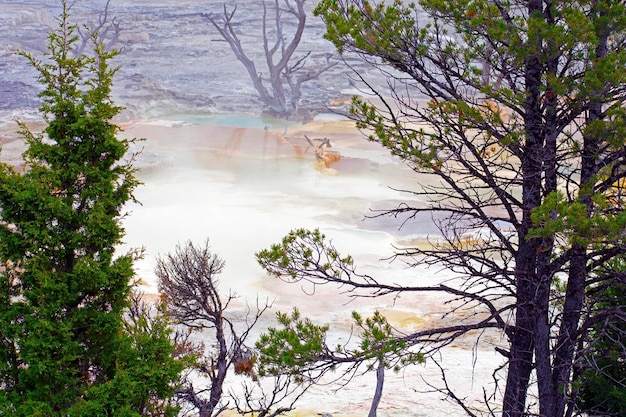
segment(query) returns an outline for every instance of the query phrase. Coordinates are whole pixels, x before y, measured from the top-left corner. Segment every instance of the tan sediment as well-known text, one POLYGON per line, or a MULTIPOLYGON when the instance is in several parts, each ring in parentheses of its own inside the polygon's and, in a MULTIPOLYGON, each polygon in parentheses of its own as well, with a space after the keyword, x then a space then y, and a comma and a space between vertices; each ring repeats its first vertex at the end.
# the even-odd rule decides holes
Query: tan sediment
POLYGON ((339 172, 354 173, 363 171, 359 161, 352 158, 345 158, 342 151, 345 147, 356 148, 371 145, 355 127, 353 121, 346 120, 320 120, 282 130, 267 129, 251 127, 238 127, 215 125, 203 125, 179 122, 140 120, 124 123, 121 127, 125 137, 146 138, 145 150, 164 156, 176 146, 180 147, 180 140, 184 139, 185 151, 203 150, 194 155, 194 159, 200 161, 204 158, 212 158, 216 154, 228 158, 246 159, 251 158, 295 158, 309 160, 316 169, 335 175, 339 172), (318 146, 325 140, 328 146, 318 146))
POLYGON ((352 134, 358 134, 359 132, 355 125, 354 121, 350 120, 330 120, 326 121, 322 120, 323 121, 313 121, 308 123, 303 126, 299 130, 319 133, 338 134, 343 134, 347 133, 352 134))

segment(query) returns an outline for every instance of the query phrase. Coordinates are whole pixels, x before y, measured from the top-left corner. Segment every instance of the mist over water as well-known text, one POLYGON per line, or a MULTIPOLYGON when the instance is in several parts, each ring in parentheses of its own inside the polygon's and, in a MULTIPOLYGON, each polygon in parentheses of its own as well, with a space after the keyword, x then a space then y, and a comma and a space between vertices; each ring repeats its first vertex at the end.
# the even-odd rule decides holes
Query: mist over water
MULTIPOLYGON (((135 194, 141 205, 129 205, 130 215, 125 221, 128 247, 146 245, 146 258, 140 264, 140 273, 148 283, 152 275, 151 258, 173 249, 176 243, 190 240, 197 242, 209 238, 214 251, 227 261, 223 282, 247 293, 263 273, 254 260, 254 253, 278 241, 292 229, 300 227, 313 228, 318 227, 332 239, 337 246, 356 256, 380 258, 391 254, 391 243, 408 232, 399 229, 399 220, 386 218, 367 219, 374 209, 389 208, 408 196, 391 189, 391 185, 408 187, 413 179, 409 170, 390 157, 377 145, 368 143, 355 131, 345 137, 334 140, 331 150, 341 155, 340 161, 327 168, 315 158, 315 149, 304 140, 303 134, 265 129, 193 124, 176 122, 169 127, 155 123, 137 124, 126 129, 126 136, 136 136, 135 131, 148 139, 138 144, 143 149, 137 160, 140 178, 144 183, 135 194)), ((307 133, 312 139, 316 133, 307 133)))
MULTIPOLYGON (((352 299, 340 289, 327 286, 314 288, 306 285, 290 284, 268 276, 256 263, 254 254, 277 242, 293 228, 319 228, 343 254, 352 254, 360 271, 385 281, 427 286, 452 275, 438 269, 413 268, 385 259, 393 254, 392 244, 436 235, 437 231, 430 218, 417 219, 399 228, 403 220, 386 217, 368 218, 377 210, 394 207, 401 202, 421 204, 410 195, 392 189, 411 189, 417 181, 425 181, 376 144, 369 143, 346 122, 322 122, 286 128, 238 127, 210 124, 194 124, 177 117, 177 121, 137 122, 125 128, 125 136, 148 138, 138 145, 143 149, 136 162, 142 184, 135 194, 141 204, 128 205, 129 215, 124 221, 126 236, 124 249, 145 247, 145 256, 135 267, 147 293, 157 293, 154 271, 157 256, 173 251, 177 243, 192 242, 201 243, 208 238, 213 251, 225 260, 226 266, 220 280, 220 287, 225 297, 230 289, 240 296, 233 304, 233 314, 244 314, 246 308, 266 299, 274 303, 256 331, 274 324, 275 311, 289 311, 295 306, 319 324, 330 324, 332 339, 343 343, 352 337, 350 314, 354 309, 367 316, 377 309, 387 316, 393 325, 404 331, 414 330, 441 316, 448 307, 436 296, 402 294, 398 297, 352 299), (304 138, 305 133, 311 139, 330 137, 333 151, 342 155, 339 161, 327 167, 316 159, 314 150, 304 138)), ((431 381, 438 381, 437 370, 427 364, 410 367, 398 374, 388 370, 385 390, 379 416, 437 416, 458 415, 459 410, 449 405, 442 407, 438 394, 414 394, 414 389, 426 389, 420 377, 429 375, 431 381)), ((335 395, 336 384, 317 387, 301 401, 300 408, 342 415, 366 415, 375 383, 374 374, 369 372, 335 395)), ((472 369, 472 344, 470 340, 468 346, 451 350, 447 363, 466 369, 461 384, 466 392, 472 392, 471 382, 477 375, 472 369)))

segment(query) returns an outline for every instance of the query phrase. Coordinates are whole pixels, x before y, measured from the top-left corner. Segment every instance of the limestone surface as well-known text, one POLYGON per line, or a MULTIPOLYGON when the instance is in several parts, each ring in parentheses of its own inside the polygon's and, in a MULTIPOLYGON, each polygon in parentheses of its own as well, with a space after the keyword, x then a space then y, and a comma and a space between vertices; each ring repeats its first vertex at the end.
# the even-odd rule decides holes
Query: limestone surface
MULTIPOLYGON (((228 45, 202 14, 218 14, 223 12, 223 0, 111 0, 103 29, 114 23, 119 29, 113 43, 113 27, 107 34, 110 44, 122 52, 114 62, 121 67, 114 83, 114 97, 117 103, 127 108, 127 117, 157 117, 165 114, 197 112, 223 112, 228 111, 260 113, 261 104, 242 64, 235 59, 228 45)), ((18 55, 16 51, 24 51, 35 56, 41 56, 46 49, 47 35, 58 23, 56 19, 61 12, 61 2, 57 0, 4 0, 0 5, 0 88, 0 110, 21 109, 33 109, 38 107, 36 75, 24 57, 18 55)), ((300 106, 313 114, 325 111, 331 102, 341 101, 352 94, 349 69, 339 58, 332 44, 323 39, 324 23, 311 13, 317 1, 307 3, 308 11, 307 26, 296 57, 301 57, 310 52, 307 62, 313 68, 325 62, 330 53, 338 64, 318 79, 304 85, 300 106)), ((261 43, 262 23, 262 5, 260 1, 238 0, 225 2, 229 10, 237 8, 234 20, 243 44, 261 73, 265 70, 261 43)), ((104 18, 106 0, 82 0, 74 2, 70 10, 71 20, 80 26, 97 27, 104 18)), ((286 24, 285 33, 289 34, 290 27, 286 24)))

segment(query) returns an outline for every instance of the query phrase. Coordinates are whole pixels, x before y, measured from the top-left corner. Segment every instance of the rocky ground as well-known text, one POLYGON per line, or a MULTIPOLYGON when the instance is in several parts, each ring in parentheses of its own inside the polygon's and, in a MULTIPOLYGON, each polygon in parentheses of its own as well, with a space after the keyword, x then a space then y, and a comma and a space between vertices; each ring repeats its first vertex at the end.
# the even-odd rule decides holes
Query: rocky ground
MULTIPOLYGON (((114 62, 121 67, 114 84, 114 97, 117 103, 127 107, 127 117, 152 117, 179 112, 219 112, 230 111, 260 113, 261 105, 244 68, 234 57, 228 45, 201 13, 221 13, 223 0, 196 1, 192 0, 110 0, 105 27, 113 22, 119 25, 119 36, 113 46, 123 51, 114 62)), ((36 94, 39 90, 35 72, 17 51, 24 51, 38 57, 46 50, 47 34, 57 26, 56 17, 61 13, 61 0, 3 0, 0 6, 0 81, 0 110, 34 108, 38 106, 36 94)), ((350 69, 334 55, 338 65, 318 79, 305 85, 301 105, 312 114, 323 111, 331 101, 349 97, 351 93, 349 77, 350 69)), ((238 6, 235 17, 242 41, 254 60, 260 62, 259 71, 263 71, 260 40, 261 28, 261 2, 247 0, 227 1, 229 9, 238 6)), ((309 13, 307 27, 300 45, 300 56, 311 51, 307 64, 313 67, 324 64, 327 54, 335 53, 334 47, 323 38, 324 29, 323 22, 309 13)), ((70 11, 72 22, 97 27, 107 0, 81 0, 75 2, 70 11)), ((306 5, 310 12, 317 2, 312 0, 306 5)))

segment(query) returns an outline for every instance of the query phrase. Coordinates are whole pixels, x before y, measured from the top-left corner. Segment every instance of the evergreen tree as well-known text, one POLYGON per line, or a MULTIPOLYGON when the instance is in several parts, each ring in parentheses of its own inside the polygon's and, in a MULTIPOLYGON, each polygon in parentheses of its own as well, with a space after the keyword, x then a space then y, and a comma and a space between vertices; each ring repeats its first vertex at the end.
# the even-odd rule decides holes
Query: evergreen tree
MULTIPOLYGON (((358 57, 367 70, 357 73, 374 97, 354 97, 351 114, 370 139, 382 145, 420 174, 432 177, 407 191, 423 203, 415 206, 401 205, 386 212, 409 222, 432 215, 440 232, 425 245, 398 250, 398 256, 415 265, 437 265, 455 273, 458 279, 431 286, 388 285, 366 275, 357 274, 351 258, 340 257, 312 232, 290 236, 261 256, 261 263, 271 273, 292 280, 306 279, 317 284, 334 282, 355 293, 375 294, 433 292, 445 294, 476 314, 460 323, 416 332, 406 339, 436 349, 476 329, 500 329, 509 346, 498 349, 506 362, 502 383, 486 401, 492 415, 517 417, 533 414, 549 417, 569 416, 576 412, 574 375, 595 320, 602 317, 624 325, 624 314, 617 311, 595 303, 597 293, 609 297, 609 287, 625 283, 624 274, 602 272, 602 268, 626 251, 624 184, 626 176, 626 4, 612 0, 549 1, 535 0, 421 0, 418 5, 400 1, 322 0, 315 9, 327 25, 326 35, 346 57, 358 57), (388 79, 387 88, 379 86, 368 76, 377 70, 388 79), (536 391, 538 401, 527 400, 536 391)), ((469 414, 472 410, 444 384, 443 390, 469 414)))
POLYGON ((587 348, 580 353, 582 359, 576 370, 579 389, 577 400, 579 408, 591 415, 614 416, 622 416, 626 410, 626 348, 624 342, 626 331, 626 285, 620 283, 620 278, 614 275, 626 275, 626 260, 622 256, 599 269, 599 273, 612 275, 613 279, 606 281, 611 283, 604 288, 595 286, 591 289, 592 296, 588 303, 593 306, 592 313, 589 318, 589 333, 584 345, 587 348))
MULTIPOLYGON (((148 413, 147 403, 172 392, 171 383, 177 379, 180 366, 173 358, 166 324, 147 333, 125 326, 124 317, 130 302, 133 262, 140 253, 115 254, 115 248, 121 241, 124 231, 120 221, 124 204, 133 198, 132 193, 138 184, 130 164, 122 160, 129 149, 129 141, 116 138, 119 128, 110 121, 120 110, 110 99, 111 82, 116 70, 108 65, 117 52, 106 51, 96 32, 90 34, 95 47, 92 55, 74 56, 75 28, 68 22, 68 6, 64 3, 58 29, 49 35, 47 55, 41 60, 23 52, 38 72, 43 89, 41 111, 47 123, 44 133, 31 132, 24 123, 19 125, 27 145, 23 172, 6 165, 0 166, 0 258, 2 262, 0 285, 0 414, 24 416, 42 415, 129 416, 148 413), (143 372, 136 367, 139 358, 156 361, 143 372)), ((174 410, 164 407, 170 415, 174 410)))

